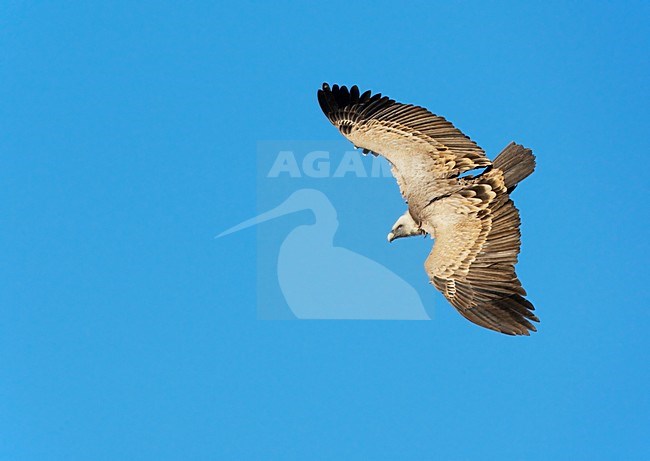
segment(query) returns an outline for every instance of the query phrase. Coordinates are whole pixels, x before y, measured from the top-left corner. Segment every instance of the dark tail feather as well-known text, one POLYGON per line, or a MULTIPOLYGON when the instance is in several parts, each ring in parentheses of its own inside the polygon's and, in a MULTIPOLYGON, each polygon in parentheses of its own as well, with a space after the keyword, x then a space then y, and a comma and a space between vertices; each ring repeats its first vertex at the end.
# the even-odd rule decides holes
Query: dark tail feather
POLYGON ((505 184, 509 191, 515 188, 517 184, 530 175, 534 170, 536 165, 535 158, 531 150, 512 142, 499 154, 493 162, 493 167, 503 170, 504 176, 505 184))

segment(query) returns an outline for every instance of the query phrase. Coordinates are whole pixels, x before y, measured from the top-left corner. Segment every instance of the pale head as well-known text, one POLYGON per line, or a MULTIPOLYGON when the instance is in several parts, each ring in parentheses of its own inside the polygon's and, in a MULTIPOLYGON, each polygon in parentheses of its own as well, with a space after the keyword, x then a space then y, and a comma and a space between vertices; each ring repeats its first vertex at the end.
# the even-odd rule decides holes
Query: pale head
POLYGON ((388 242, 391 242, 396 239, 406 237, 421 235, 425 235, 425 231, 418 226, 411 216, 408 209, 395 223, 387 237, 388 242))

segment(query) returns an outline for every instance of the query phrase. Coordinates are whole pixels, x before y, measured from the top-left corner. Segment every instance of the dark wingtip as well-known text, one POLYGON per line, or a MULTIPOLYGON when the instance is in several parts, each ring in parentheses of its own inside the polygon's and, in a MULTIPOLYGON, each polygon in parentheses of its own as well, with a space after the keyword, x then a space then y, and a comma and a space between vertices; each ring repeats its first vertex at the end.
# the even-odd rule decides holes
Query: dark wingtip
POLYGON ((318 98, 320 106, 326 116, 332 121, 331 117, 336 117, 335 113, 345 108, 357 105, 356 112, 367 117, 371 116, 373 112, 380 110, 395 102, 379 93, 373 95, 370 90, 361 93, 357 84, 349 87, 344 85, 332 84, 331 87, 328 83, 324 82, 321 89, 318 90, 318 98))
POLYGON ((338 84, 334 84, 331 86, 325 81, 322 85, 322 89, 318 90, 318 100, 321 108, 325 115, 329 118, 330 114, 345 106, 350 102, 351 96, 349 91, 346 86, 339 86, 338 84))

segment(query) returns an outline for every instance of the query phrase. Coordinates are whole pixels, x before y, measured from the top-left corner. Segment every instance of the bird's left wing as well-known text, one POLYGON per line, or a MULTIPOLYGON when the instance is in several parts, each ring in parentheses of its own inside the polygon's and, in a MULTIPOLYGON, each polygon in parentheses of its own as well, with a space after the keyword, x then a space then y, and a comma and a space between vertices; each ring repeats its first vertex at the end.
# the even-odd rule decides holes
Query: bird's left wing
POLYGON ((333 125, 356 146, 363 148, 366 153, 370 151, 385 157, 393 166, 393 171, 404 194, 404 189, 429 183, 433 179, 455 177, 461 173, 475 168, 488 166, 492 163, 477 144, 442 117, 436 115, 421 107, 400 103, 380 94, 371 95, 370 91, 361 94, 357 86, 353 86, 349 89, 343 86, 323 84, 322 89, 318 91, 318 100, 323 111, 333 125))

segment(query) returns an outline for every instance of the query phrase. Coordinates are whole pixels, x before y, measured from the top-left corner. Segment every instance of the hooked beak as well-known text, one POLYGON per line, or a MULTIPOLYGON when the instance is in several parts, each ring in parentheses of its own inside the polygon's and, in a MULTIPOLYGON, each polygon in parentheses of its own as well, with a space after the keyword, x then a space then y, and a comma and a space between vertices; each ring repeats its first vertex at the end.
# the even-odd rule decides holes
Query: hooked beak
POLYGON ((390 232, 387 236, 387 240, 390 244, 395 238, 395 236, 393 232, 390 232))

